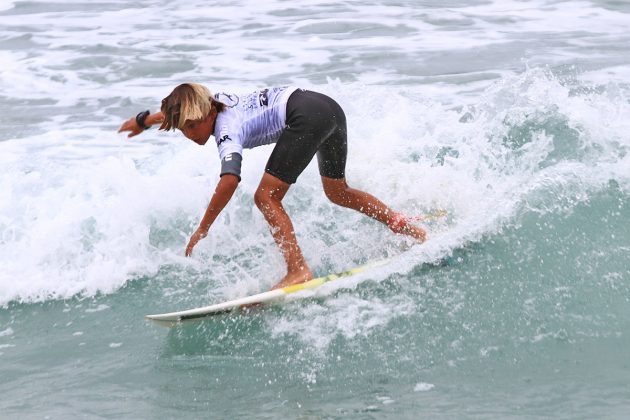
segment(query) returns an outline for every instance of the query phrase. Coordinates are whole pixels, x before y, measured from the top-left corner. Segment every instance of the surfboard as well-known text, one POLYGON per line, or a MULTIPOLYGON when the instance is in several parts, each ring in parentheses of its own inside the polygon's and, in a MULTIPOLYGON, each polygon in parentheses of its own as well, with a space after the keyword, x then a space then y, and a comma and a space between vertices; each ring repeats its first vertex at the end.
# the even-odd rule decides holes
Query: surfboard
POLYGON ((319 277, 306 282, 237 299, 227 301, 208 306, 180 311, 160 314, 146 315, 145 318, 165 326, 172 326, 178 323, 185 321, 197 320, 213 316, 229 313, 250 305, 266 304, 284 299, 289 295, 302 291, 317 288, 326 283, 343 278, 349 277, 379 266, 385 265, 389 260, 382 260, 375 262, 369 263, 343 272, 330 274, 325 276, 319 277))
MULTIPOLYGON (((217 315, 229 313, 253 305, 267 304, 272 302, 284 300, 287 296, 301 291, 318 288, 324 284, 332 281, 352 276, 373 268, 387 264, 390 260, 386 259, 359 266, 343 272, 331 274, 313 279, 307 282, 265 292, 208 306, 173 312, 160 314, 146 315, 145 318, 164 326, 172 326, 185 321, 197 320, 217 315)), ((445 218, 448 214, 445 210, 437 210, 412 219, 425 222, 433 220, 445 218)))

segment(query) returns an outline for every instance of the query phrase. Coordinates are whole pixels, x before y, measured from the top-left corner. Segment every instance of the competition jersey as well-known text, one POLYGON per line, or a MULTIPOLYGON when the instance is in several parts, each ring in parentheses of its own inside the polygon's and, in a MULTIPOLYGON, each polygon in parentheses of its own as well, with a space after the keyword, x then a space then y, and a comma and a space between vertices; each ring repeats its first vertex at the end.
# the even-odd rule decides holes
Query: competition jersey
POLYGON ((218 113, 215 124, 214 136, 218 147, 219 156, 222 161, 230 154, 236 153, 242 156, 244 147, 246 149, 277 142, 286 124, 286 106, 289 96, 298 88, 294 87, 274 87, 242 95, 231 94, 222 92, 215 94, 215 99, 228 107, 223 111, 218 113))

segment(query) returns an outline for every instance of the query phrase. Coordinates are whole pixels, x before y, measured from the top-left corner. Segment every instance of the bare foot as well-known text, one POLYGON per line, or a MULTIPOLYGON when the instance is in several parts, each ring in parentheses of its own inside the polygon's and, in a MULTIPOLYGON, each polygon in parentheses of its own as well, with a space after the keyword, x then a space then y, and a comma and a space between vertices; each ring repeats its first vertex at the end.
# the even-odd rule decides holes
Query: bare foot
POLYGON ((413 237, 421 242, 426 241, 427 237, 425 230, 419 227, 412 224, 409 218, 402 214, 398 213, 393 216, 387 224, 390 229, 395 233, 408 235, 413 237))
POLYGON ((301 270, 289 273, 278 283, 274 286, 273 286, 271 290, 277 289, 296 284, 303 283, 312 279, 313 276, 309 268, 305 266, 301 270))

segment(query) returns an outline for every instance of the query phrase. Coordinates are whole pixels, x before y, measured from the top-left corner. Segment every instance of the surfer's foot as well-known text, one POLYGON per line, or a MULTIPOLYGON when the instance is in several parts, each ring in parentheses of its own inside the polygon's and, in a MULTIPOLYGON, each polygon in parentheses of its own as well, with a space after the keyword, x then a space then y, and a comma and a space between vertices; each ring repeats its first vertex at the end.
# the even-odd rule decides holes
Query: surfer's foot
POLYGON ((271 290, 277 289, 305 282, 311 280, 313 276, 309 268, 305 266, 298 270, 297 271, 288 273, 280 282, 273 286, 271 290))
POLYGON ((396 213, 390 220, 387 224, 390 229, 395 233, 400 234, 404 234, 413 237, 421 242, 426 241, 427 237, 425 230, 419 227, 414 225, 410 222, 410 218, 400 213, 396 213))

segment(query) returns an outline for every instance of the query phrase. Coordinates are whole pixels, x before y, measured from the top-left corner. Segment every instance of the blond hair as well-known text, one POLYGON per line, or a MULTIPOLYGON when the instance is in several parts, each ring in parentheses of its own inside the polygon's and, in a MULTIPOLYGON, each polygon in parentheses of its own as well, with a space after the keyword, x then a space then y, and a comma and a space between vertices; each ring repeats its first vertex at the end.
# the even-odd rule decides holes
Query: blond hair
POLYGON ((172 130, 179 129, 181 130, 187 120, 200 120, 206 118, 210 113, 213 107, 219 112, 223 111, 226 106, 222 103, 214 100, 211 92, 204 85, 193 83, 186 83, 178 86, 165 98, 162 100, 161 111, 164 118, 159 130, 172 130))

